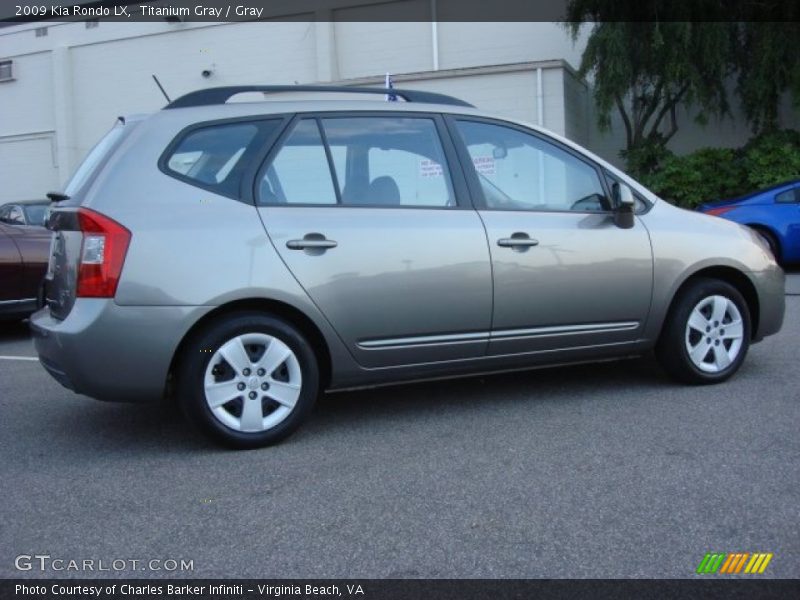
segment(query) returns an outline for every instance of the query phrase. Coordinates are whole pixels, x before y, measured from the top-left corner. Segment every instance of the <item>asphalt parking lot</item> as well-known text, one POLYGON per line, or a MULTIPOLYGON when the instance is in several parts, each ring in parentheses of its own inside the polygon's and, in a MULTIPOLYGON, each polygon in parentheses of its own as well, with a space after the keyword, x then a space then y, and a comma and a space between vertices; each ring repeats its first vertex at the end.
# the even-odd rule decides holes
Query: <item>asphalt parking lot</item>
MULTIPOLYGON (((265 450, 234 452, 211 446, 189 428, 177 411, 162 407, 103 404, 63 390, 35 361, 0 359, 0 482, 0 577, 173 576, 212 577, 417 577, 421 578, 634 577, 691 577, 706 552, 770 552, 775 555, 764 576, 798 578, 800 572, 800 272, 789 279, 786 322, 782 332, 753 347, 740 373, 728 383, 712 387, 684 387, 669 382, 650 358, 329 395, 321 400, 310 422, 282 445, 265 450), (15 570, 15 556, 37 554, 67 560, 193 560, 193 571, 94 572, 15 570)), ((35 356, 24 326, 0 332, 0 356, 35 356)))

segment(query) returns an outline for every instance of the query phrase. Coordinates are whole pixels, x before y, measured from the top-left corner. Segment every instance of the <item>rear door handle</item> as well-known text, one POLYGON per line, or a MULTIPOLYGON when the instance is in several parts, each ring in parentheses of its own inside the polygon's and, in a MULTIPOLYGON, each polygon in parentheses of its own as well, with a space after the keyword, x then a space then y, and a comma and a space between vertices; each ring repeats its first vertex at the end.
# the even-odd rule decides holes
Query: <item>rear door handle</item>
POLYGON ((305 235, 303 239, 286 241, 287 248, 294 250, 319 250, 323 251, 328 249, 337 247, 337 242, 335 241, 326 239, 324 235, 317 233, 310 233, 305 235))
POLYGON ((520 249, 520 250, 536 246, 540 243, 538 240, 530 238, 527 233, 520 232, 516 232, 509 238, 502 238, 497 241, 498 246, 503 247, 508 247, 514 249, 520 249))

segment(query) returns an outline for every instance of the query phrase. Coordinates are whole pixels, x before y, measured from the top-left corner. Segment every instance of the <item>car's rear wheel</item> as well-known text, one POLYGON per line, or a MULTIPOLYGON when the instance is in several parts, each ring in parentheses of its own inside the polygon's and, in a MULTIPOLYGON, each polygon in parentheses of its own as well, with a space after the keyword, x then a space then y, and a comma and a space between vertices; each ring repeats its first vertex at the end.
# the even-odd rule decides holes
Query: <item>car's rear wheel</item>
POLYGON ((718 280, 702 278, 690 282, 677 298, 669 313, 656 349, 657 356, 664 369, 674 378, 680 381, 693 384, 706 384, 722 382, 732 376, 740 367, 748 351, 751 335, 751 320, 747 304, 739 291, 728 283, 718 280))
POLYGON ((319 371, 315 354, 300 332, 287 322, 264 314, 247 312, 235 314, 213 323, 189 341, 178 372, 177 395, 188 418, 214 439, 235 448, 256 448, 276 443, 292 433, 308 415, 319 393, 319 371))

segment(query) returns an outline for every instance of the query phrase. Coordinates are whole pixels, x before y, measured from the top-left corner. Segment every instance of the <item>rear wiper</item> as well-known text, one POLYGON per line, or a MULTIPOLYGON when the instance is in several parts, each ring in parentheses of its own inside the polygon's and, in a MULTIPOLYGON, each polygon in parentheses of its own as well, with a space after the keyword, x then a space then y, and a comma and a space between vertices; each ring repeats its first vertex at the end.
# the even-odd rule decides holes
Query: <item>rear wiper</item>
POLYGON ((46 193, 46 197, 52 202, 57 202, 70 199, 70 197, 62 192, 53 191, 46 193))

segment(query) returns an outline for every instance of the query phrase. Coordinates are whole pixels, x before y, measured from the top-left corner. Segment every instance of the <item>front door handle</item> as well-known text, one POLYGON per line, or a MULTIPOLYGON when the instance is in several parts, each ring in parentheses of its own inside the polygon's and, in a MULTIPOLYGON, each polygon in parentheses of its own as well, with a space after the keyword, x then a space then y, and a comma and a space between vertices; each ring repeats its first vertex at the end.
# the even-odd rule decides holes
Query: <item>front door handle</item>
POLYGON ((497 241, 498 246, 503 247, 508 247, 518 251, 523 251, 528 248, 536 246, 540 243, 538 240, 530 238, 527 233, 521 232, 514 232, 510 238, 502 238, 497 241))
POLYGON ((327 249, 337 247, 337 242, 330 240, 308 240, 304 239, 302 240, 291 240, 286 243, 287 248, 294 250, 315 249, 327 249))
POLYGON ((317 233, 308 233, 301 239, 290 240, 286 242, 287 249, 298 250, 315 251, 319 253, 323 252, 328 249, 337 247, 337 242, 335 241, 326 239, 324 235, 317 233))

